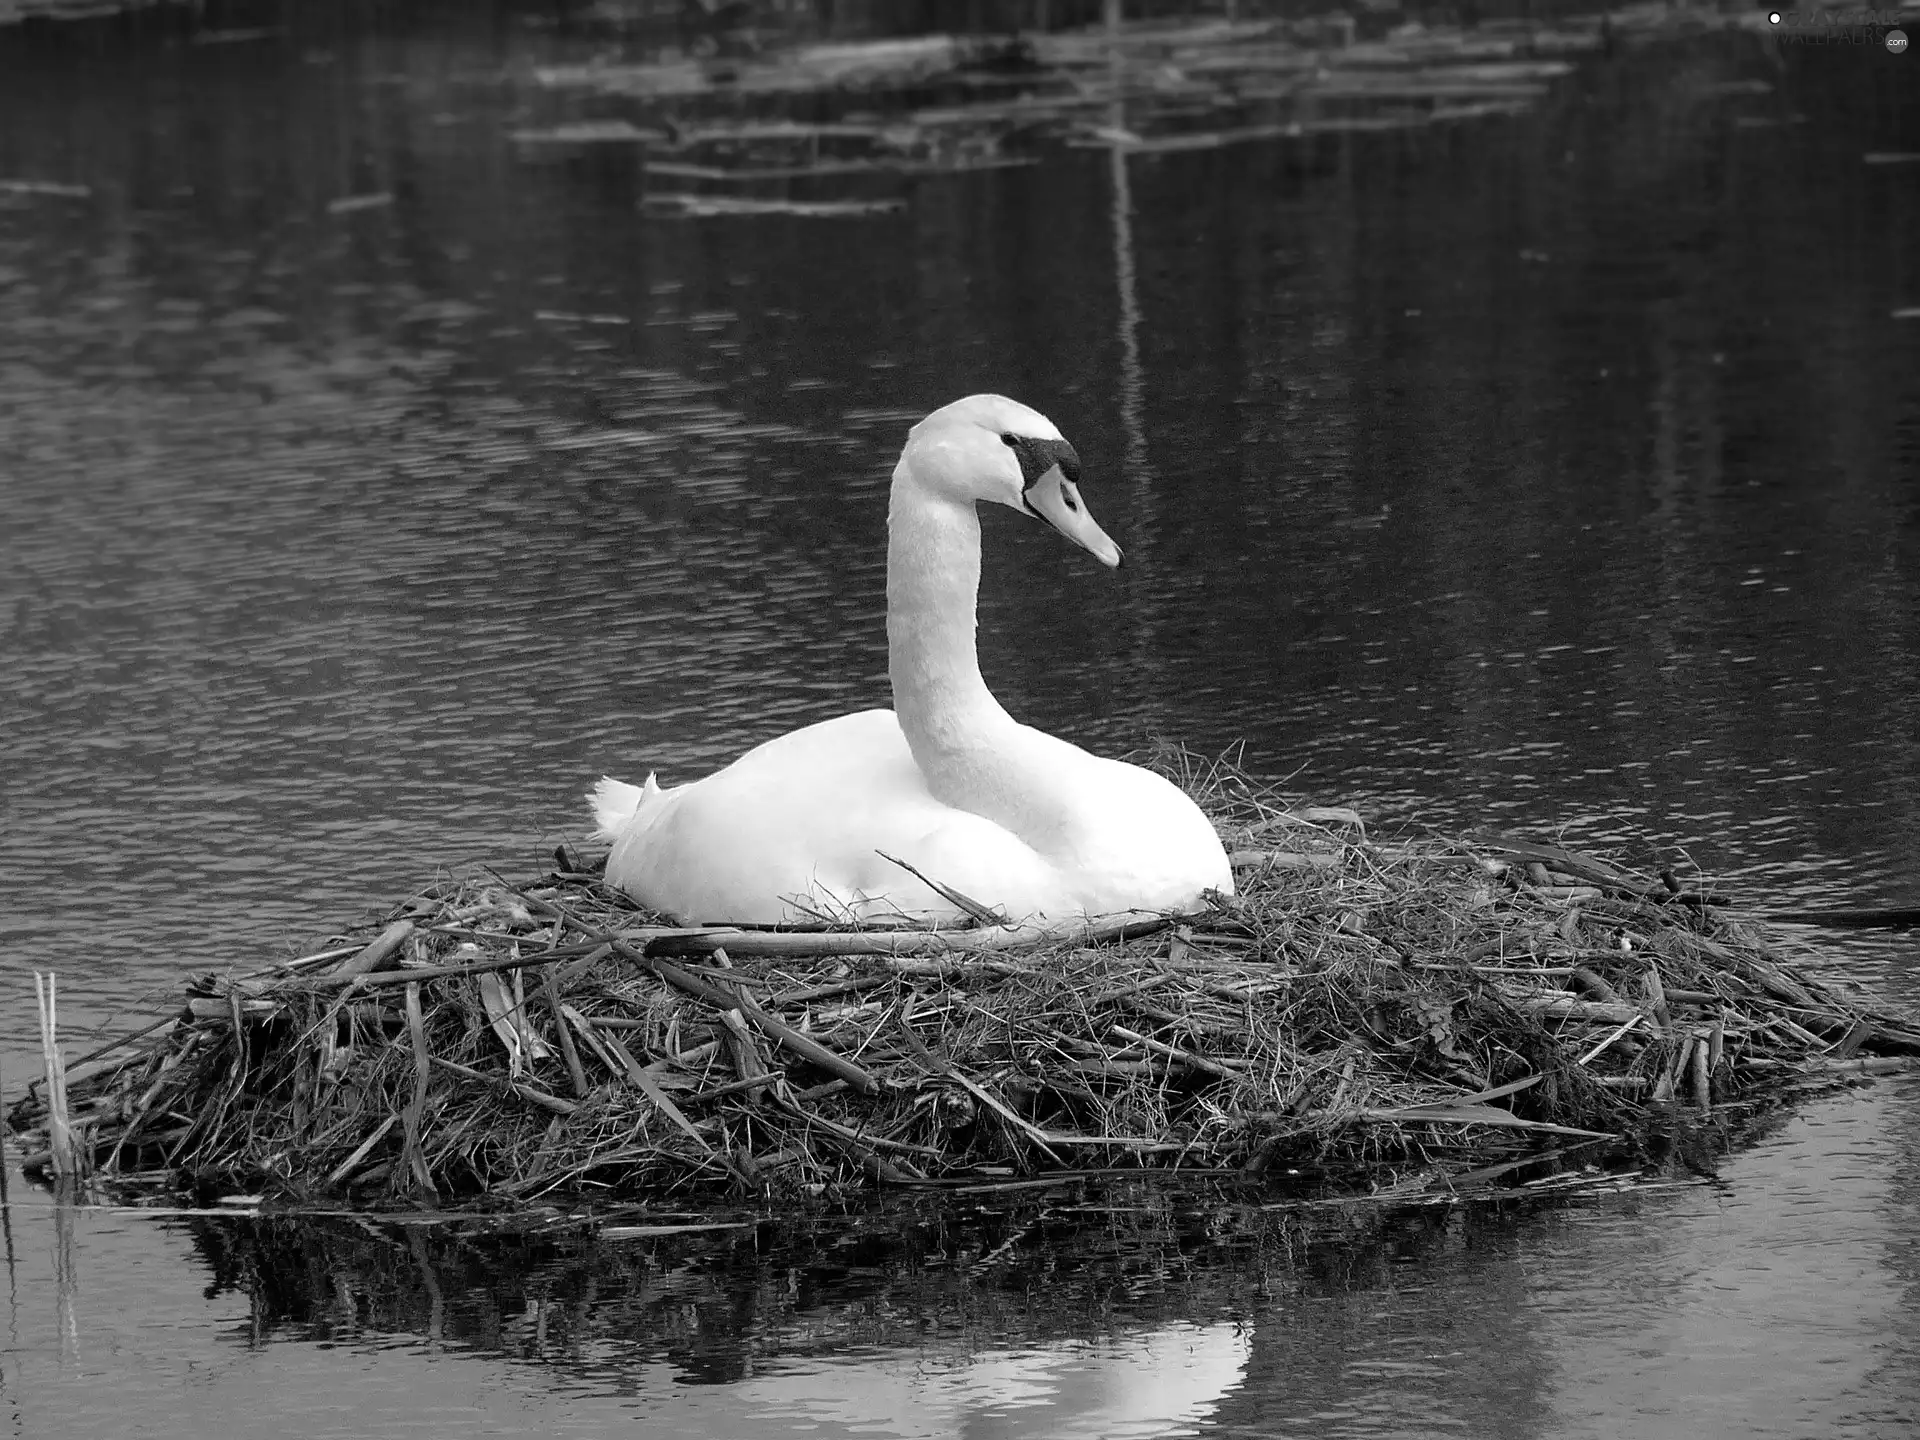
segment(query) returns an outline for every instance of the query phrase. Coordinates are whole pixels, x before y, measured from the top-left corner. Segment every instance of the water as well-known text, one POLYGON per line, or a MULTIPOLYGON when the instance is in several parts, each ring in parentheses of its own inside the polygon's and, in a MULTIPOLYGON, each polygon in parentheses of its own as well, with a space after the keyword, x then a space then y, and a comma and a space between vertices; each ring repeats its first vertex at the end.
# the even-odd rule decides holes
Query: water
POLYGON ((1192 1236, 1178 1252, 1061 1256, 1032 1241, 990 1261, 977 1249, 925 1268, 891 1267, 882 1241, 710 1266, 661 1244, 485 1246, 347 1226, 221 1243, 227 1228, 96 1213, 57 1224, 42 1207, 14 1212, 21 1248, 2 1372, 15 1433, 368 1436, 428 1433, 733 1436, 1557 1436, 1903 1436, 1920 1420, 1920 1321, 1913 1304, 1920 1222, 1913 1203, 1920 1106, 1911 1086, 1824 1104, 1728 1167, 1722 1183, 1521 1218, 1432 1212, 1351 1245, 1234 1255, 1230 1234, 1192 1236))
MULTIPOLYGON (((884 699, 883 487, 907 424, 957 394, 999 388, 1049 412, 1087 461, 1087 500, 1131 562, 1115 576, 1013 515, 989 515, 982 649, 988 679, 1016 715, 1100 749, 1173 738, 1395 827, 1507 827, 1701 868, 1769 902, 1893 903, 1920 895, 1920 320, 1920 163, 1864 164, 1867 153, 1920 151, 1911 77, 1893 57, 1706 37, 1591 58, 1527 115, 1134 158, 1040 146, 1035 167, 902 181, 903 211, 856 220, 667 221, 641 215, 631 160, 537 152, 509 133, 608 108, 538 87, 530 70, 607 44, 501 10, 192 46, 156 27, 0 38, 0 176, 87 190, 0 190, 0 870, 10 880, 0 1058, 13 1085, 33 1064, 27 970, 57 969, 69 1023, 146 1018, 186 972, 287 953, 475 859, 521 869, 586 831, 578 796, 599 773, 684 779, 783 729, 884 699)), ((1454 1216, 1429 1231, 1122 1274, 1061 1269, 1078 1309, 1047 1305, 1046 1244, 1011 1277, 921 1289, 888 1270, 683 1271, 636 1244, 621 1271, 536 1254, 505 1288, 390 1237, 391 1294, 327 1249, 255 1268, 222 1260, 222 1227, 19 1205, 1 1385, 18 1434, 506 1433, 865 1434, 1900 1435, 1919 1420, 1915 1091, 1904 1081, 1816 1106, 1705 1187, 1518 1220, 1454 1216)), ((1843 972, 1918 999, 1910 938, 1833 947, 1843 972)))

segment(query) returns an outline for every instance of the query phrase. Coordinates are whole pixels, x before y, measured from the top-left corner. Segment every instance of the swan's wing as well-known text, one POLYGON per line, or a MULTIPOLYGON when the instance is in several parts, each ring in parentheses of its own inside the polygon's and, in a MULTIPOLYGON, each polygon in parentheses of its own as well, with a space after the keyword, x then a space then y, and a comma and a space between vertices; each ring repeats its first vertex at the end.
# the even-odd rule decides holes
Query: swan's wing
POLYGON ((931 798, 891 711, 867 711, 802 728, 764 743, 714 775, 663 793, 657 802, 641 806, 609 858, 608 879, 648 905, 686 921, 724 920, 765 924, 805 917, 805 910, 788 903, 788 897, 810 897, 825 914, 860 913, 863 900, 904 891, 911 908, 951 907, 874 852, 925 833, 945 810, 931 798))

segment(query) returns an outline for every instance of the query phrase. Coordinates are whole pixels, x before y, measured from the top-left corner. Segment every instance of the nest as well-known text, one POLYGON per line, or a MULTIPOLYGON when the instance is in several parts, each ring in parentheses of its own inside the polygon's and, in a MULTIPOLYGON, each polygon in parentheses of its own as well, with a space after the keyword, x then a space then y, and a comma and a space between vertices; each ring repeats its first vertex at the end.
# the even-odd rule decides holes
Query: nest
POLYGON ((660 924, 562 850, 551 873, 518 885, 490 873, 432 887, 392 913, 380 931, 259 972, 197 978, 179 1012, 64 1069, 12 1109, 28 1169, 64 1169, 110 1187, 240 1186, 295 1201, 412 1204, 483 1196, 508 1205, 561 1194, 835 1196, 866 1185, 996 1188, 1113 1172, 1203 1175, 1410 1196, 1516 1183, 1577 1185, 1646 1167, 1657 1137, 1704 1128, 1721 1135, 1797 1087, 1920 1054, 1920 1029, 1784 961, 1760 925, 1706 894, 1561 849, 1513 840, 1371 842, 1351 810, 1286 809, 1235 774, 1184 777, 1230 842, 1240 894, 1190 918, 1149 917, 1051 938, 1000 925, 965 929, 687 929, 660 924))

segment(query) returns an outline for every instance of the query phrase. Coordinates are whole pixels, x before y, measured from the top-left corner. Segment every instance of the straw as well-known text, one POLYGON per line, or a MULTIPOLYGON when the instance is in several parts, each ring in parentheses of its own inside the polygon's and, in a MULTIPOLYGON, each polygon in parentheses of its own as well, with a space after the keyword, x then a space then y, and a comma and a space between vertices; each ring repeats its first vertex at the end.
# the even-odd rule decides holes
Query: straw
MULTIPOLYGON (((1657 1125, 1713 1125, 1723 1137, 1809 1084, 1840 1084, 1845 1061, 1920 1055, 1920 1027, 1791 963, 1757 918, 1596 857, 1510 837, 1381 840, 1345 811, 1297 809, 1239 773, 1176 756, 1169 766, 1212 816, 1238 866, 1238 894, 1189 917, 1133 916, 1053 935, 1001 924, 954 930, 680 927, 643 912, 569 856, 553 871, 514 883, 489 872, 435 886, 380 918, 331 975, 273 965, 196 980, 171 1026, 136 1045, 104 1048, 72 1087, 105 1183, 162 1165, 298 1200, 414 1205, 423 1197, 750 1191, 819 1200, 864 1187, 1002 1184, 1097 1168, 1168 1174, 1197 1167, 1265 1183, 1291 1173, 1350 1188, 1509 1183, 1519 1157, 1550 1154, 1565 1135, 1611 1141, 1578 1160, 1635 1170, 1657 1125)), ((47 1084, 12 1108, 28 1165, 73 1169, 49 977, 42 997, 47 1084)))

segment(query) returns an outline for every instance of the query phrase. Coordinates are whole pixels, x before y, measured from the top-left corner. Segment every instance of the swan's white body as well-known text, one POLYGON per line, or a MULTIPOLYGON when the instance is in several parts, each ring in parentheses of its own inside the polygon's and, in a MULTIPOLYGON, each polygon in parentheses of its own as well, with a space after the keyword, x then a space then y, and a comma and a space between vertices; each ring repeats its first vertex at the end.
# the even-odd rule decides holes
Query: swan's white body
POLYGON ((974 396, 935 412, 913 429, 893 478, 889 516, 888 615, 893 711, 874 709, 819 723, 766 742, 716 774, 669 790, 603 779, 592 796, 599 833, 612 842, 607 881, 680 922, 781 923, 823 914, 854 919, 896 914, 944 924, 968 919, 965 909, 886 856, 1016 922, 1059 925, 1126 911, 1192 911, 1210 890, 1231 894, 1231 869, 1213 826, 1178 788, 1153 772, 1096 756, 1012 719, 989 692, 978 670, 975 636, 981 543, 976 501, 997 500, 1040 515, 1110 565, 1120 552, 1084 511, 1070 477, 1078 462, 1046 418, 1001 396, 974 396))

